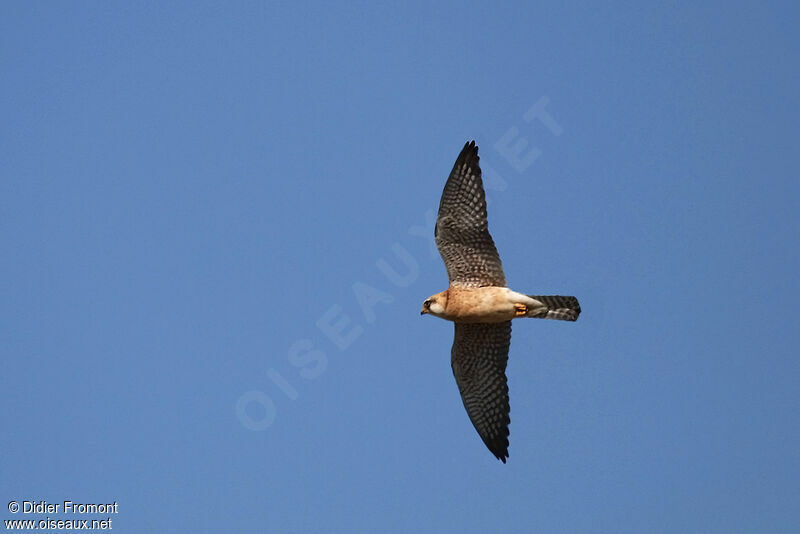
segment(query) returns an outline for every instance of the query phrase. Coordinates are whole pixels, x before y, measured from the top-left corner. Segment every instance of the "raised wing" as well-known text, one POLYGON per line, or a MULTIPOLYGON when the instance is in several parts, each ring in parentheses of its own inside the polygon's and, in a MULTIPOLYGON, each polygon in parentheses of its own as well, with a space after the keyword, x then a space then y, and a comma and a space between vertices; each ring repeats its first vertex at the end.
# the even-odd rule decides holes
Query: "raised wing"
POLYGON ((450 284, 471 287, 496 286, 505 287, 506 281, 499 255, 488 229, 485 195, 479 164, 478 148, 473 140, 465 145, 457 159, 442 193, 435 231, 436 243, 448 273, 450 284))
POLYGON ((511 336, 511 321, 500 323, 487 324, 477 323, 455 323, 455 334, 451 357, 451 366, 466 410, 475 428, 486 445, 493 454, 504 463, 508 457, 510 410, 507 381, 505 373, 511 336))

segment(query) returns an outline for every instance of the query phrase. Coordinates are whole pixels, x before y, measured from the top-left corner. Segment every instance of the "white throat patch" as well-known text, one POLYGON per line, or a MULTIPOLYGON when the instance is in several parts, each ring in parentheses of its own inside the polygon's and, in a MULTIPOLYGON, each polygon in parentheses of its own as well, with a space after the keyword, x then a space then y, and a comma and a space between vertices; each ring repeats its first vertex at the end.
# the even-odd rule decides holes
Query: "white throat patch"
POLYGON ((436 302, 432 302, 429 307, 430 312, 435 315, 440 315, 444 313, 444 308, 440 303, 436 302))

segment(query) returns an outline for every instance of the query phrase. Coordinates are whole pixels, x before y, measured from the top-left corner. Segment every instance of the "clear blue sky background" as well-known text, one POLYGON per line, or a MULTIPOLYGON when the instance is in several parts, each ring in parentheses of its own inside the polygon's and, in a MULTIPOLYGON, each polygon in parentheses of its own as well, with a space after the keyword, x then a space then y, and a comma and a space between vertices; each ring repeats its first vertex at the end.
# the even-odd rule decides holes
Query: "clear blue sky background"
POLYGON ((350 4, 17 2, 0 7, 0 177, 0 390, 0 516, 8 520, 7 500, 120 502, 114 526, 124 532, 797 532, 800 527, 800 363, 797 313, 800 221, 798 9, 789 3, 710 2, 704 7, 638 3, 527 3, 350 4), (585 310, 578 323, 516 321, 508 369, 512 409, 510 462, 503 466, 486 450, 465 415, 450 369, 451 324, 418 314, 422 299, 447 287, 445 269, 430 248, 430 215, 462 143, 476 138, 488 183, 490 224, 512 286, 525 292, 577 294, 585 310), (502 148, 526 140, 521 152, 539 154, 529 165, 515 163, 502 148), (543 101, 558 129, 523 116, 543 101), (352 338, 341 347, 317 323, 326 319, 352 338), (379 301, 365 307, 356 298, 367 290, 379 301))

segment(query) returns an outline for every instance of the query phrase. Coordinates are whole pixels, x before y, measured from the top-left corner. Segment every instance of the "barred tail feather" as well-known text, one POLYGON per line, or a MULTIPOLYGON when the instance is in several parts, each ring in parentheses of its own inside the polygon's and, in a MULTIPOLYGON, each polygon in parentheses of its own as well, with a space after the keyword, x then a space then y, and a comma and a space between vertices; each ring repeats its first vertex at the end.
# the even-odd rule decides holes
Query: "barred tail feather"
POLYGON ((543 303, 547 308, 546 314, 537 313, 536 317, 548 319, 564 320, 569 321, 576 321, 581 311, 579 303, 576 297, 570 296, 543 296, 529 295, 530 297, 543 303))

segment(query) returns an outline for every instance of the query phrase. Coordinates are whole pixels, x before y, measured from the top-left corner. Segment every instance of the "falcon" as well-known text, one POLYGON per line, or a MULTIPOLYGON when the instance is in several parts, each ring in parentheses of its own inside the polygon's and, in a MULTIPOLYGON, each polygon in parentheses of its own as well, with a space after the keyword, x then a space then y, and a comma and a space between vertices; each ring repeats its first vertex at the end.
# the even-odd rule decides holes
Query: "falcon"
POLYGON ((469 418, 488 449, 504 464, 508 457, 510 410, 506 371, 511 334, 511 320, 517 318, 536 318, 576 321, 581 311, 577 298, 570 296, 544 296, 519 293, 508 288, 498 251, 489 232, 485 196, 479 164, 478 146, 472 141, 466 143, 458 157, 443 190, 435 228, 435 240, 448 274, 449 288, 428 298, 423 302, 421 314, 429 314, 453 322, 455 331, 451 354, 452 370, 469 418))

